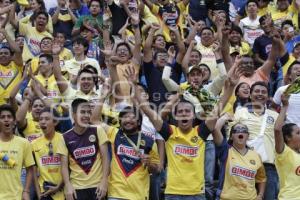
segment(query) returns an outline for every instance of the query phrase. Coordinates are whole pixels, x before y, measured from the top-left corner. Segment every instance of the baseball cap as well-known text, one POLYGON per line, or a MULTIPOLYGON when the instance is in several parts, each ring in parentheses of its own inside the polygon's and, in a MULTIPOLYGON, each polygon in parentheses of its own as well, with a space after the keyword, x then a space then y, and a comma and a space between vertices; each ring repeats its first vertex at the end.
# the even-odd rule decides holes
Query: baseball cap
POLYGON ((294 48, 295 48, 300 45, 300 42, 296 42, 295 44, 294 42, 294 48))
POLYGON ((188 74, 193 70, 197 69, 201 71, 202 72, 201 66, 207 66, 208 67, 206 64, 202 63, 198 64, 200 65, 194 65, 189 67, 188 72, 188 74))
POLYGON ((17 3, 20 5, 24 6, 29 5, 29 4, 28 0, 17 0, 17 3))

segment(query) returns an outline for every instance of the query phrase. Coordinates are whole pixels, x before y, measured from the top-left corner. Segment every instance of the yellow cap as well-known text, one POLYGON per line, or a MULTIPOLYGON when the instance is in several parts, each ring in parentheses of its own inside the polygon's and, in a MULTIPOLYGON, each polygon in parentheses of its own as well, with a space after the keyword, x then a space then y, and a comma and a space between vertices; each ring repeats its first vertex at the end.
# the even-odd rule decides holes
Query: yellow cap
POLYGON ((20 5, 24 6, 29 5, 29 4, 28 0, 17 0, 17 3, 20 5))

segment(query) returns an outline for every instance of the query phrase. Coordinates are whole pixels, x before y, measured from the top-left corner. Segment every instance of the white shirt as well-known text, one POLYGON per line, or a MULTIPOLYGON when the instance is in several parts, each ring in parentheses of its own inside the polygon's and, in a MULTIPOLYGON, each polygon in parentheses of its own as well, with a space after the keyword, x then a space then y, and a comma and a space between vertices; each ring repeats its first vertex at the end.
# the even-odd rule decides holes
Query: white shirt
MULTIPOLYGON (((297 124, 298 127, 300 127, 300 94, 291 94, 289 100, 289 105, 287 111, 287 120, 285 120, 289 123, 293 123, 297 124)), ((278 105, 282 104, 281 103, 281 96, 287 88, 290 85, 286 85, 277 89, 277 90, 273 98, 274 103, 278 105)))
POLYGON ((244 18, 240 21, 240 25, 239 25, 242 30, 244 35, 243 36, 244 38, 250 45, 252 47, 256 38, 260 36, 264 33, 262 29, 260 27, 259 18, 261 17, 257 16, 258 17, 254 20, 252 20, 248 17, 244 18))

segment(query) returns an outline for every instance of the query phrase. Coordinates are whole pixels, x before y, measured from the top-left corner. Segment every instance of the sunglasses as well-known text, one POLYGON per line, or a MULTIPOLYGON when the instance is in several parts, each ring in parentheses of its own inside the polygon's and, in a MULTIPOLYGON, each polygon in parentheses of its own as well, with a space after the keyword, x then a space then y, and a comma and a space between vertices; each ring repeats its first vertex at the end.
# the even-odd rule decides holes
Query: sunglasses
POLYGON ((249 131, 248 133, 248 128, 244 127, 237 127, 233 128, 231 132, 233 133, 231 134, 242 133, 247 133, 248 135, 249 131))
POLYGON ((53 156, 54 152, 53 151, 53 145, 51 141, 48 145, 49 149, 48 154, 49 156, 53 156))

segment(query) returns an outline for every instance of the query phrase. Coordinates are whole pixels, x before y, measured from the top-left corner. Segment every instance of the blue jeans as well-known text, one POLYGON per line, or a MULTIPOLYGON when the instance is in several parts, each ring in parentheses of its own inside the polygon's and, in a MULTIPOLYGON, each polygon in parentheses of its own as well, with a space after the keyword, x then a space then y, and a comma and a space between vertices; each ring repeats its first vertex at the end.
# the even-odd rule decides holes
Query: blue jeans
POLYGON ((278 175, 276 169, 274 165, 264 163, 264 165, 266 173, 267 179, 265 191, 264 200, 273 200, 277 199, 279 191, 279 180, 278 175))
POLYGON ((208 140, 207 142, 206 140, 205 153, 205 194, 207 199, 214 199, 215 194, 214 181, 215 164, 216 160, 215 149, 215 145, 213 141, 208 140))
POLYGON ((160 194, 160 188, 161 182, 160 173, 153 173, 152 175, 151 173, 150 180, 150 184, 149 199, 152 200, 159 200, 160 194))
POLYGON ((205 196, 204 194, 194 195, 176 195, 166 194, 165 196, 165 200, 206 200, 205 196))

